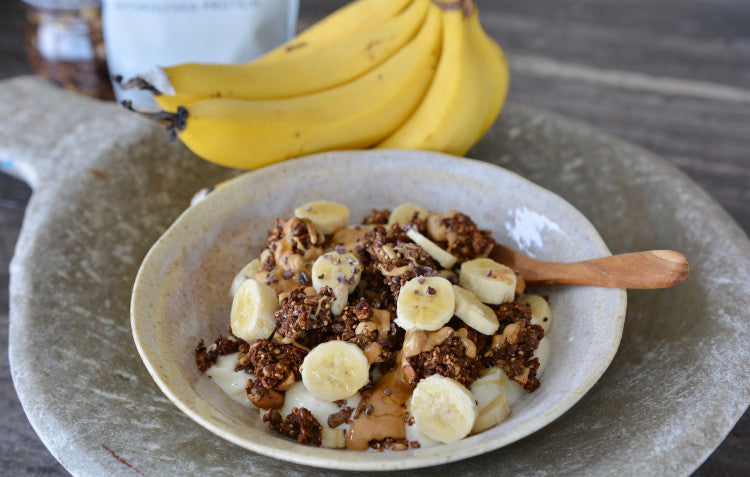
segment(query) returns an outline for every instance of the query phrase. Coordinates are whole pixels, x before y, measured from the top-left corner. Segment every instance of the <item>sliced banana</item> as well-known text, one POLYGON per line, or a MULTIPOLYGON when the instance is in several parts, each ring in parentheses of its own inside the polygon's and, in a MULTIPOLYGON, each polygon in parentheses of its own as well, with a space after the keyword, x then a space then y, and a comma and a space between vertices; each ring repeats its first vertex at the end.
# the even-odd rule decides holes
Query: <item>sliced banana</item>
POLYGON ((440 329, 452 318, 455 308, 455 295, 452 284, 446 279, 441 277, 415 277, 401 287, 397 301, 397 316, 395 323, 402 328, 408 330, 412 329, 432 331, 440 329))
POLYGON ((255 278, 256 274, 260 271, 261 267, 261 262, 259 258, 255 258, 241 269, 238 273, 233 280, 230 291, 230 296, 234 296, 241 283, 248 279, 255 278))
POLYGON ((479 411, 477 419, 471 432, 476 433, 486 430, 505 420, 511 412, 506 393, 501 392, 489 403, 479 411))
POLYGON ((345 205, 331 201, 324 200, 320 201, 314 201, 306 203, 294 210, 295 216, 301 219, 308 219, 322 234, 327 235, 331 234, 339 228, 346 227, 349 221, 350 211, 345 205))
POLYGON ((429 437, 444 443, 456 442, 470 433, 478 416, 477 404, 474 397, 470 391, 454 379, 435 374, 419 381, 413 393, 410 404, 415 423, 419 430, 429 437))
MULTIPOLYGON (((429 437, 425 434, 414 424, 413 420, 410 420, 405 427, 405 439, 411 442, 415 441, 419 443, 421 448, 432 447, 436 445, 440 445, 441 443, 429 437)), ((411 398, 409 398, 406 403, 407 409, 409 416, 413 415, 411 403, 411 398)))
POLYGON ((388 230, 393 224, 397 224, 400 226, 404 226, 412 220, 414 213, 418 213, 418 218, 422 219, 426 219, 430 212, 418 205, 411 203, 403 203, 394 208, 391 212, 387 224, 388 230))
POLYGON ((230 324, 232 332, 235 336, 249 343, 259 339, 266 339, 273 334, 276 324, 274 314, 279 304, 277 295, 274 289, 269 286, 254 279, 246 279, 238 288, 233 298, 230 314, 230 324))
MULTIPOLYGON (((506 419, 510 412, 509 392, 512 396, 515 389, 508 391, 508 386, 510 381, 505 373, 499 368, 494 367, 483 371, 482 375, 471 384, 471 391, 477 400, 478 408, 478 418, 472 430, 473 433, 480 432, 489 428, 506 419)), ((520 386, 513 382, 520 390, 520 386)))
POLYGON ((321 445, 326 448, 345 448, 346 444, 345 435, 345 429, 333 429, 327 426, 323 425, 321 432, 321 445))
POLYGON ((528 305, 531 307, 531 315, 532 313, 531 323, 539 325, 544 329, 545 334, 548 332, 551 324, 552 316, 552 311, 549 302, 539 295, 527 294, 519 297, 519 301, 528 305))
POLYGON ((344 310, 348 302, 348 294, 349 296, 348 285, 340 283, 333 287, 333 291, 334 299, 331 305, 331 311, 334 316, 339 316, 344 310))
POLYGON ((405 233, 409 238, 422 248, 445 269, 451 269, 457 261, 457 258, 443 249, 426 237, 414 229, 410 229, 405 233))
POLYGON ((330 251, 317 258, 312 267, 312 283, 315 290, 319 293, 326 286, 333 289, 340 284, 345 284, 349 293, 353 292, 359 282, 363 267, 357 255, 350 252, 340 253, 336 251, 330 251))
POLYGON ((495 305, 514 300, 516 285, 516 275, 512 269, 489 258, 479 258, 464 262, 461 266, 459 276, 460 285, 474 294, 481 302, 495 305))
POLYGON ((330 341, 318 345, 309 352, 305 358, 300 369, 303 383, 309 392, 318 398, 330 401, 334 401, 351 397, 369 381, 369 364, 367 358, 362 350, 354 344, 342 341, 330 341))
MULTIPOLYGON (((482 375, 472 383, 471 390, 478 403, 478 418, 471 432, 476 433, 490 428, 506 419, 511 412, 510 407, 524 395, 527 394, 517 382, 509 378, 502 369, 495 367, 483 371, 482 375)), ((540 377, 546 367, 550 352, 550 347, 548 338, 543 338, 539 343, 533 355, 540 361, 536 376, 540 377)))
POLYGON ((499 322, 497 316, 493 310, 483 303, 471 292, 456 285, 453 286, 455 297, 455 310, 454 314, 469 326, 483 334, 488 335, 492 335, 499 329, 499 322))
POLYGON ((348 301, 348 296, 356 287, 360 280, 363 267, 357 255, 351 252, 342 253, 335 251, 330 251, 317 258, 312 267, 312 284, 316 292, 320 293, 324 287, 330 287, 334 295, 334 301, 331 308, 333 314, 337 316, 342 313, 348 301))
POLYGON ((547 365, 550 353, 550 342, 548 338, 544 338, 538 342, 538 346, 534 353, 534 357, 539 360, 539 366, 536 373, 538 379, 542 374, 547 365))

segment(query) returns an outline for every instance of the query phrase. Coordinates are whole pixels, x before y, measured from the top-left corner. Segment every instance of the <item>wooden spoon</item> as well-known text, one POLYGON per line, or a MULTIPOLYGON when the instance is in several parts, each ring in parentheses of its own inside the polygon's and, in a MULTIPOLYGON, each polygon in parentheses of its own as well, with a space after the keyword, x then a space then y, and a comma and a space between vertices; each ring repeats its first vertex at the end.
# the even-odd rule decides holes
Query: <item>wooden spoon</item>
POLYGON ((636 289, 655 289, 671 287, 680 283, 686 279, 689 273, 689 268, 686 258, 679 252, 667 250, 657 250, 622 254, 578 262, 562 263, 548 262, 535 259, 496 243, 490 255, 493 260, 511 267, 519 273, 527 285, 581 285, 636 289))

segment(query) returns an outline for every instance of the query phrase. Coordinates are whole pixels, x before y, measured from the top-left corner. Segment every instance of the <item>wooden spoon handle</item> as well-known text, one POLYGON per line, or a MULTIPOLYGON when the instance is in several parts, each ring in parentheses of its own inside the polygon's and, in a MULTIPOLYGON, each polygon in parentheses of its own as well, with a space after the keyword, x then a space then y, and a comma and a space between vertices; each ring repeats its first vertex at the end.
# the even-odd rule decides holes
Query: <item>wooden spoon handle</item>
POLYGON ((636 289, 654 289, 671 287, 685 280, 690 272, 686 258, 680 252, 665 250, 655 250, 616 255, 579 262, 567 263, 544 262, 526 257, 517 257, 515 265, 528 285, 582 285, 636 289))

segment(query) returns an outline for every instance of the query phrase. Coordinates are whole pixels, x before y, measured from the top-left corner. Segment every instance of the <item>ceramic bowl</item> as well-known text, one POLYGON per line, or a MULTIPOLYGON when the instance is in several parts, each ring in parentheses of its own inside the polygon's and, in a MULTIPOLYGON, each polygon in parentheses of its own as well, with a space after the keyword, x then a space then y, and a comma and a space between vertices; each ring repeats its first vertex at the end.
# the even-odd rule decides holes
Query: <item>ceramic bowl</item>
POLYGON ((131 317, 134 339, 144 363, 163 393, 191 419, 217 435, 249 450, 288 461, 320 467, 354 470, 391 470, 430 466, 479 455, 521 439, 556 419, 577 402, 603 374, 615 354, 621 339, 626 305, 625 290, 588 287, 562 287, 535 289, 538 294, 548 295, 554 316, 548 337, 551 347, 550 358, 538 390, 524 396, 513 406, 509 418, 493 428, 451 444, 384 454, 304 446, 267 429, 256 412, 233 401, 196 367, 193 352, 200 339, 209 341, 226 331, 231 301, 227 293, 237 270, 260 252, 276 217, 289 217, 296 206, 310 200, 329 199, 349 205, 352 222, 358 222, 374 208, 392 208, 402 202, 414 202, 441 214, 454 208, 470 215, 481 228, 489 229, 498 241, 533 256, 552 261, 573 261, 610 255, 606 245, 589 221, 565 200, 511 172, 486 163, 429 152, 383 150, 327 153, 296 159, 237 176, 185 211, 154 245, 141 265, 132 294, 131 317))

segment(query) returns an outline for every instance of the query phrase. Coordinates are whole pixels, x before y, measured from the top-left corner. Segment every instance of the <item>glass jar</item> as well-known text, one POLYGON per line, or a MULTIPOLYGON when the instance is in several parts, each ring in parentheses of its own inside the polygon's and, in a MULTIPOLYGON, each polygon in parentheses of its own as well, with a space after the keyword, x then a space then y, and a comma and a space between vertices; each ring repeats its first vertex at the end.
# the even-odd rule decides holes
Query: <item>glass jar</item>
POLYGON ((112 100, 114 97, 107 67, 105 46, 103 38, 100 0, 26 0, 27 10, 25 30, 25 45, 31 66, 35 73, 68 90, 80 93, 95 98, 112 100))

